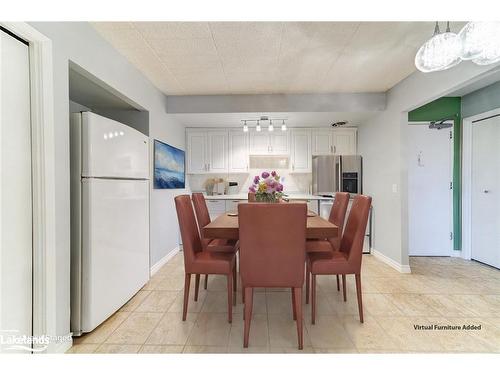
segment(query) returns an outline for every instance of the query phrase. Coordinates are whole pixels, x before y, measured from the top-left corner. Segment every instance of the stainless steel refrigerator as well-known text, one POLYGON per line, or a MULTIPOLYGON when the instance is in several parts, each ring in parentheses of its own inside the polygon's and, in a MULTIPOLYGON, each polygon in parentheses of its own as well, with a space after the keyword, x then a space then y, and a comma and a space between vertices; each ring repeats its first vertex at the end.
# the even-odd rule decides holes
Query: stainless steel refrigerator
POLYGON ((314 156, 312 160, 312 189, 314 195, 333 196, 335 192, 343 191, 353 194, 362 194, 362 157, 359 155, 327 155, 323 156, 314 156))

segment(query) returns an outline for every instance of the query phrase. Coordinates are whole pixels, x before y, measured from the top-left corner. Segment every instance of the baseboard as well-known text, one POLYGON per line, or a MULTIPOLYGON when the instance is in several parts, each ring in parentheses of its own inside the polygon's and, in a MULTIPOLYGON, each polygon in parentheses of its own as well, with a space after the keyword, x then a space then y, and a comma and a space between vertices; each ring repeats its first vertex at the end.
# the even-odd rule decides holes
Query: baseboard
POLYGON ((161 259, 150 268, 150 275, 152 276, 164 265, 180 251, 180 246, 178 246, 168 253, 161 259))
POLYGON ((401 273, 411 273, 411 269, 409 265, 403 265, 397 262, 378 251, 372 248, 371 253, 378 259, 387 264, 396 270, 401 273))

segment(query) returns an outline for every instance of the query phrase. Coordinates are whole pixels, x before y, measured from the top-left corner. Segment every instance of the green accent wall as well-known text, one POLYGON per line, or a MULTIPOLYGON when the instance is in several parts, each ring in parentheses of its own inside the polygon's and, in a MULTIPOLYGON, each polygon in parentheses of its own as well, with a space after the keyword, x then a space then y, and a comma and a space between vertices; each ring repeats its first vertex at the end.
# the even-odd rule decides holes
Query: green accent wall
POLYGON ((453 167, 453 220, 454 250, 461 250, 461 127, 462 120, 461 113, 461 97, 443 97, 414 110, 408 113, 408 121, 412 122, 431 121, 438 121, 444 119, 453 119, 454 123, 454 131, 453 148, 454 152, 453 167))

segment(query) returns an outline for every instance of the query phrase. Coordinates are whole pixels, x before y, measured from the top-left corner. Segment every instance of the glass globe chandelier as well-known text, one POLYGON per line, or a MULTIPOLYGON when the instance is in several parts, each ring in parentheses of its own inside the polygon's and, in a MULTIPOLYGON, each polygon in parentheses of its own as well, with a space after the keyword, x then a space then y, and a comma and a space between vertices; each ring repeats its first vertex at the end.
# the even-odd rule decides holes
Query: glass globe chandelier
POLYGON ((461 56, 461 60, 470 60, 479 65, 488 65, 500 61, 500 22, 468 22, 458 34, 462 45, 461 56))
POLYGON ((457 34, 450 32, 449 24, 448 22, 446 32, 442 33, 440 31, 438 22, 436 22, 434 33, 432 38, 422 45, 422 46, 418 51, 415 58, 415 64, 418 69, 423 72, 431 72, 445 70, 457 65, 461 61, 460 57, 461 47, 460 41, 457 34))

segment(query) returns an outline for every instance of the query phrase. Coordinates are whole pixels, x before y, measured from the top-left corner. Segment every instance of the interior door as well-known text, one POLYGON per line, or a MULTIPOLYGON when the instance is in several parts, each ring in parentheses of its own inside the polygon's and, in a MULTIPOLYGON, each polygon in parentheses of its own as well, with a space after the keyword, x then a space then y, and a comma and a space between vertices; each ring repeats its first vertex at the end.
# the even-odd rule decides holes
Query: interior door
POLYGON ((450 136, 451 128, 441 129, 429 129, 428 124, 410 124, 407 129, 408 139, 408 201, 409 223, 409 255, 418 256, 450 256, 452 252, 452 190, 450 189, 452 180, 452 140, 450 136))
POLYGON ((495 267, 500 268, 500 168, 500 117, 498 116, 473 123, 472 130, 472 185, 471 208, 471 221, 472 225, 471 238, 472 243, 471 258, 495 267))
POLYGON ((0 352, 12 353, 10 352, 29 350, 31 346, 23 344, 15 351, 9 343, 4 344, 10 336, 31 336, 32 332, 32 206, 30 98, 29 65, 29 50, 27 45, 0 30, 0 202, 1 211, 0 222, 0 334, 3 339, 0 343, 0 352))

